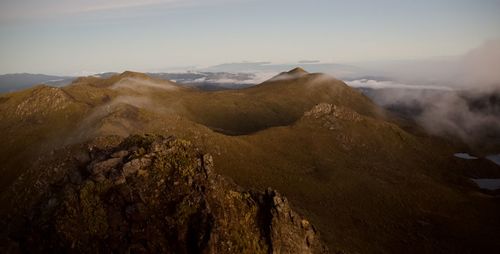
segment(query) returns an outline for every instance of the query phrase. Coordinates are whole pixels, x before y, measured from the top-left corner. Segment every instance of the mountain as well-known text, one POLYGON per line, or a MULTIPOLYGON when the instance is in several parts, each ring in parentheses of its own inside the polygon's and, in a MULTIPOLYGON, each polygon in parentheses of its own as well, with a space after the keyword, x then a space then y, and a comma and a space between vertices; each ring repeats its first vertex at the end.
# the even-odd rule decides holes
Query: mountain
MULTIPOLYGON (((15 206, 23 205, 26 211, 44 211, 31 204, 46 201, 61 192, 40 188, 36 191, 49 199, 30 195, 31 186, 62 186, 54 180, 70 176, 71 161, 81 156, 71 147, 80 145, 92 149, 91 142, 103 142, 107 148, 95 162, 104 161, 121 148, 120 142, 129 135, 150 133, 167 137, 173 135, 179 140, 187 140, 203 154, 213 155, 214 171, 245 189, 264 190, 270 187, 287 197, 291 208, 314 225, 331 252, 408 253, 432 252, 461 253, 473 252, 492 253, 500 247, 497 238, 500 233, 500 206, 492 193, 480 189, 468 178, 500 178, 500 167, 485 159, 469 161, 452 156, 463 149, 448 141, 402 125, 403 121, 376 105, 366 96, 336 78, 295 68, 256 86, 237 90, 203 91, 164 80, 158 80, 141 73, 127 72, 105 78, 91 77, 77 79, 70 85, 59 88, 42 86, 0 96, 0 129, 5 135, 0 150, 0 165, 2 174, 1 211, 5 234, 12 240, 23 239, 24 231, 18 234, 7 229, 16 227, 8 222, 22 220, 15 206), (50 159, 54 157, 74 158, 61 164, 50 159), (18 201, 27 196, 34 199, 28 202, 18 201)), ((151 183, 138 188, 150 189, 151 183)))
MULTIPOLYGON (((218 72, 241 73, 249 72, 262 73, 277 73, 285 70, 289 70, 295 68, 296 64, 276 64, 268 62, 238 62, 236 63, 226 63, 213 66, 203 69, 203 71, 210 72, 218 72)), ((332 63, 324 63, 313 61, 302 61, 297 64, 302 68, 315 72, 330 74, 342 79, 346 79, 358 77, 367 73, 372 73, 371 71, 351 65, 332 63)))

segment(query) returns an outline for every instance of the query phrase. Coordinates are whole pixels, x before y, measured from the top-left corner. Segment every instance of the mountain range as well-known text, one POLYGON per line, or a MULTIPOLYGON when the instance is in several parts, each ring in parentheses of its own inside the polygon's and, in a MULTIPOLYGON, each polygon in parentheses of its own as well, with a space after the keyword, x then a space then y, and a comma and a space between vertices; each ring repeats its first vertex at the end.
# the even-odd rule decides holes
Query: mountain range
POLYGON ((463 160, 452 155, 469 147, 429 133, 413 123, 379 106, 361 92, 330 76, 295 68, 254 86, 229 90, 207 91, 141 73, 132 72, 76 78, 69 85, 58 87, 40 85, 19 91, 0 95, 0 129, 3 134, 0 150, 2 235, 4 249, 30 252, 57 250, 88 252, 118 250, 125 248, 150 252, 160 249, 162 242, 154 246, 136 237, 134 223, 146 221, 147 213, 136 207, 145 204, 146 210, 161 214, 166 221, 153 219, 177 230, 165 234, 155 227, 145 226, 151 236, 167 234, 168 243, 176 246, 171 253, 224 252, 210 247, 219 236, 242 253, 279 252, 272 247, 283 246, 282 253, 294 253, 283 238, 270 237, 277 227, 289 233, 304 253, 495 253, 500 247, 500 205, 497 192, 478 188, 470 178, 500 178, 500 167, 487 159, 463 160), (268 187, 286 197, 286 208, 294 211, 283 217, 280 209, 261 223, 258 210, 266 211, 268 187), (195 158, 210 153, 216 174, 227 179, 211 185, 193 172, 204 172, 195 158), (132 208, 112 198, 124 189, 138 195, 132 208), (135 159, 168 164, 140 164, 129 175, 125 165, 135 159), (70 228, 80 224, 72 220, 76 218, 103 218, 98 221, 84 219, 82 235, 70 228), (127 218, 126 230, 111 220, 117 211, 127 218), (166 141, 156 150, 154 143, 165 139, 133 139, 138 137, 176 137, 166 141), (130 246, 108 245, 116 237, 123 237, 130 246), (170 219, 182 218, 186 213, 191 224, 174 223, 170 219), (180 197, 197 209, 184 211, 180 197), (149 178, 166 168, 172 172, 155 179, 149 178), (179 186, 192 186, 180 194, 173 192, 179 186), (251 233, 237 230, 258 224, 251 233), (232 229, 233 222, 242 220, 247 223, 232 229), (175 178, 188 167, 187 178, 175 178), (225 235, 227 231, 249 238, 241 238, 225 235), (49 238, 47 232, 57 232, 57 238, 49 238), (229 199, 219 193, 234 193, 229 199), (240 196, 250 204, 243 207, 240 196), (114 184, 100 186, 110 180, 114 184), (27 249, 34 245, 43 249, 27 249), (202 188, 215 189, 205 193, 202 188), (122 155, 113 155, 123 150, 122 155))
MULTIPOLYGON (((218 72, 196 72, 168 73, 156 72, 154 73, 145 73, 149 76, 157 79, 173 81, 183 85, 183 86, 194 87, 204 90, 216 90, 235 89, 247 87, 255 84, 256 75, 252 73, 240 73, 218 72)), ((78 77, 71 76, 60 76, 39 74, 19 73, 17 74, 8 74, 0 75, 0 93, 8 92, 12 92, 32 87, 37 85, 44 84, 57 87, 68 85, 78 77)), ((92 75, 98 77, 105 78, 119 74, 112 72, 106 72, 92 75)))

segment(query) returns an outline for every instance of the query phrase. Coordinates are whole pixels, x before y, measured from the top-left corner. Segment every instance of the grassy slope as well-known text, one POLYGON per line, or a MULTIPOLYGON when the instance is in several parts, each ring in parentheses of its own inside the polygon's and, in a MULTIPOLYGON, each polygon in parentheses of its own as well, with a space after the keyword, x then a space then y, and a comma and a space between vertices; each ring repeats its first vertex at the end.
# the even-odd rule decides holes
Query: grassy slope
POLYGON ((192 93, 185 97, 183 101, 190 119, 194 121, 211 127, 221 132, 231 134, 247 134, 274 126, 283 126, 291 124, 300 118, 304 112, 321 102, 327 102, 350 107, 363 114, 374 116, 377 108, 362 94, 348 87, 341 81, 318 74, 312 74, 292 79, 285 79, 274 81, 268 81, 257 86, 241 90, 213 92, 209 93, 203 92, 192 93))
POLYGON ((63 138, 68 135, 81 119, 83 115, 87 113, 89 109, 88 105, 75 100, 61 89, 44 86, 39 86, 16 93, 2 95, 3 101, 0 105, 0 131, 2 134, 0 149, 0 171, 3 176, 0 181, 0 189, 2 190, 28 167, 31 160, 46 151, 63 144, 64 142, 63 138))
POLYGON ((366 118, 359 124, 344 122, 341 131, 324 128, 322 123, 310 119, 302 120, 293 126, 275 128, 244 137, 234 142, 228 142, 227 152, 232 151, 231 157, 225 156, 226 152, 216 158, 217 166, 243 186, 258 188, 273 186, 285 193, 299 209, 306 214, 321 231, 332 248, 363 253, 408 252, 417 253, 433 251, 460 252, 483 247, 490 251, 499 233, 498 226, 500 222, 495 214, 500 207, 486 196, 471 194, 449 182, 448 171, 453 164, 445 158, 441 158, 443 146, 432 149, 396 126, 374 119, 366 118), (344 135, 353 139, 354 146, 345 149, 341 145, 344 135))

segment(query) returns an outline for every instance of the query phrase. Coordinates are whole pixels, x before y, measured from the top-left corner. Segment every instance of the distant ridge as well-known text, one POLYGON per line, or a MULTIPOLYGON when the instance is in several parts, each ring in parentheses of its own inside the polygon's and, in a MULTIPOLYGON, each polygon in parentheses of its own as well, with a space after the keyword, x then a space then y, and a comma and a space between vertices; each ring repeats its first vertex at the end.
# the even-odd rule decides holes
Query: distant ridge
POLYGON ((310 74, 310 73, 306 71, 302 68, 301 67, 297 67, 287 72, 282 72, 279 74, 270 79, 269 81, 276 81, 283 80, 300 78, 306 76, 310 74))
POLYGON ((147 79, 151 79, 151 77, 144 73, 137 72, 131 71, 125 71, 117 76, 121 77, 119 78, 138 78, 147 79))
POLYGON ((300 67, 297 67, 293 69, 289 71, 288 70, 288 74, 299 75, 297 74, 302 75, 308 74, 310 73, 304 70, 304 69, 300 67))

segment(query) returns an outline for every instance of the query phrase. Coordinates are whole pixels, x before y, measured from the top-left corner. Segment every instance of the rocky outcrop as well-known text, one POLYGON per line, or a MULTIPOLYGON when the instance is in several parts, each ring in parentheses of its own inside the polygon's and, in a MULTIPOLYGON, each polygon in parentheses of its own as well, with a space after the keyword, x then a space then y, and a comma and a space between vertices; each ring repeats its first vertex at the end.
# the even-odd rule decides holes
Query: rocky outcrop
POLYGON ((76 154, 74 158, 81 166, 77 169, 69 169, 66 177, 52 188, 32 211, 21 232, 10 236, 6 241, 10 251, 15 249, 30 253, 56 253, 65 252, 88 253, 301 253, 322 253, 327 252, 314 227, 304 218, 292 210, 287 199, 274 190, 258 191, 245 191, 230 181, 215 173, 212 157, 202 153, 186 141, 156 136, 133 136, 126 139, 117 147, 104 150, 90 148, 87 152, 76 154))
POLYGON ((325 103, 321 103, 312 108, 311 110, 307 112, 303 115, 307 117, 312 117, 318 119, 324 117, 329 117, 333 119, 337 119, 347 121, 358 122, 362 120, 361 115, 354 111, 345 107, 325 103))
POLYGON ((46 116, 49 112, 60 111, 65 109, 68 105, 72 103, 71 97, 67 94, 60 88, 50 87, 45 85, 41 85, 32 89, 32 94, 18 104, 15 110, 15 115, 19 117, 24 117, 24 118, 36 115, 40 117, 46 116))
POLYGON ((315 106, 310 110, 304 113, 303 119, 311 119, 314 121, 319 121, 323 127, 333 131, 338 131, 342 129, 342 122, 359 122, 363 120, 362 116, 356 112, 352 110, 345 107, 324 103, 322 103, 315 106))

